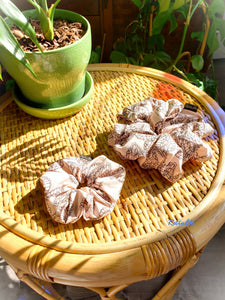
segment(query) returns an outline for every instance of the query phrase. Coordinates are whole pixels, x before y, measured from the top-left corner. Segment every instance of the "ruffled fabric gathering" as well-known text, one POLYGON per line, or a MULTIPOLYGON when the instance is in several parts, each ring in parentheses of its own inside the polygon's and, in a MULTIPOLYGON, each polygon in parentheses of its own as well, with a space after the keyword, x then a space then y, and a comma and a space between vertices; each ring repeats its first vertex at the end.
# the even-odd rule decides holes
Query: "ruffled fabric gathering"
MULTIPOLYGON (((201 139, 211 134, 215 131, 209 124, 205 122, 199 113, 185 109, 183 104, 179 101, 175 99, 169 99, 167 102, 153 98, 149 98, 141 102, 125 108, 118 115, 118 121, 108 139, 108 143, 122 159, 133 160, 137 160, 140 166, 145 169, 157 169, 169 182, 174 182, 181 178, 183 174, 182 165, 190 159, 200 162, 208 160, 212 157, 212 151, 208 144, 201 139)), ((97 220, 102 218, 112 212, 120 195, 125 178, 126 173, 124 167, 102 155, 91 160, 80 157, 71 157, 60 160, 52 164, 46 172, 41 176, 40 181, 43 189, 45 202, 47 210, 51 217, 57 222, 65 224, 74 223, 82 217, 86 220, 97 220)))
POLYGON ((212 151, 208 144, 201 139, 210 135, 215 131, 209 124, 204 122, 202 116, 198 113, 185 109, 183 104, 176 99, 171 99, 167 101, 160 100, 150 97, 150 98, 125 108, 119 112, 118 117, 119 123, 115 124, 114 129, 110 134, 108 138, 108 144, 113 147, 114 151, 123 159, 132 160, 137 160, 140 166, 145 169, 157 169, 165 178, 171 182, 175 182, 181 178, 183 174, 182 165, 190 159, 200 162, 206 161, 212 157, 212 151))
POLYGON ((73 223, 77 221, 82 217, 86 220, 97 220, 111 213, 114 208, 116 203, 119 198, 120 194, 125 178, 125 171, 124 167, 110 160, 102 155, 90 161, 86 159, 78 157, 71 157, 59 160, 51 165, 45 173, 41 176, 40 180, 44 193, 45 202, 47 210, 51 217, 57 222, 65 224, 69 223, 73 223))

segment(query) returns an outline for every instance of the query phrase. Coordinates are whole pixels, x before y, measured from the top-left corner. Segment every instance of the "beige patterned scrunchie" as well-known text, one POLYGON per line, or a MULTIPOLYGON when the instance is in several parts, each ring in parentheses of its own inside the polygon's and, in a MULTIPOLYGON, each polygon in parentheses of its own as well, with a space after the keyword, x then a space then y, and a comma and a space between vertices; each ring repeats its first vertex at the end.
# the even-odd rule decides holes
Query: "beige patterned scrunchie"
POLYGON ((114 131, 108 136, 108 143, 122 159, 137 160, 141 167, 147 169, 157 169, 169 182, 174 182, 181 178, 183 172, 182 165, 190 159, 200 162, 210 159, 212 156, 212 149, 201 139, 213 133, 214 129, 210 125, 204 121, 199 113, 185 109, 183 104, 179 101, 175 99, 171 99, 167 101, 159 100, 151 97, 143 101, 125 108, 118 114, 119 123, 114 125, 114 131))
POLYGON ((110 160, 102 155, 92 160, 76 157, 71 157, 59 160, 51 165, 45 173, 41 176, 40 181, 44 191, 45 201, 48 212, 53 219, 57 222, 65 224, 70 223, 74 223, 82 217, 86 220, 97 220, 111 213, 119 197, 125 178, 125 171, 124 167, 110 160))

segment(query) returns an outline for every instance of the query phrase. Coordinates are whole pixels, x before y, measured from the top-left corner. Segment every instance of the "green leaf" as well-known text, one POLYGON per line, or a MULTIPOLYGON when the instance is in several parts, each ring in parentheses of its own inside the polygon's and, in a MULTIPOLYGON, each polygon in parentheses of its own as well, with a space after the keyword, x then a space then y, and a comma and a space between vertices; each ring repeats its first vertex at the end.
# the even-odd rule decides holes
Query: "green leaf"
POLYGON ((126 50, 128 47, 128 42, 130 45, 130 41, 128 39, 125 43, 125 41, 119 42, 116 43, 116 49, 114 49, 118 51, 126 54, 126 50))
POLYGON ((102 50, 101 46, 96 46, 95 51, 99 56, 101 56, 102 50))
POLYGON ((155 61, 154 62, 151 66, 151 67, 156 69, 163 70, 164 68, 157 60, 155 61))
POLYGON ((53 22, 54 18, 55 9, 57 5, 58 5, 61 0, 57 0, 54 4, 52 4, 48 11, 49 19, 50 17, 51 22, 53 22))
POLYGON ((159 4, 159 13, 161 13, 168 10, 170 5, 170 2, 172 1, 168 0, 158 0, 159 4))
POLYGON ((14 36, 3 18, 0 15, 0 45, 2 46, 8 51, 19 61, 36 77, 36 74, 34 73, 32 68, 28 61, 26 60, 24 51, 21 48, 18 42, 14 36))
POLYGON ((203 68, 204 64, 204 60, 202 56, 200 55, 195 55, 193 56, 192 56, 191 60, 192 66, 196 71, 200 71, 203 68))
POLYGON ((173 5, 172 8, 173 10, 177 10, 178 9, 186 4, 186 1, 184 0, 175 0, 173 5))
POLYGON ((98 63, 100 62, 102 48, 99 46, 97 46, 94 51, 91 52, 91 56, 90 59, 89 64, 98 63))
POLYGON ((196 73, 190 73, 186 74, 186 78, 188 78, 188 81, 203 90, 213 98, 216 99, 217 97, 217 92, 218 82, 214 79, 204 75, 203 77, 203 73, 199 72, 194 72, 196 73))
POLYGON ((218 82, 215 80, 206 76, 204 80, 204 91, 212 97, 212 98, 217 99, 217 94, 218 82))
POLYGON ((157 34, 159 35, 152 35, 152 36, 148 38, 148 45, 147 43, 148 51, 152 50, 153 52, 155 49, 159 51, 163 51, 164 49, 164 41, 165 43, 164 36, 161 34, 157 34))
POLYGON ((168 10, 161 13, 157 14, 153 21, 153 27, 152 34, 155 35, 160 34, 166 22, 169 21, 170 23, 170 34, 177 26, 177 24, 176 19, 171 9, 168 10))
POLYGON ((195 85, 203 90, 203 79, 200 79, 198 75, 198 73, 188 73, 187 72, 186 77, 190 83, 194 84, 195 85))
POLYGON ((144 56, 143 65, 146 66, 147 66, 155 61, 155 56, 152 54, 145 54, 144 56))
POLYGON ((188 79, 188 81, 201 89, 204 90, 203 77, 204 76, 199 76, 199 73, 187 73, 186 76, 188 79))
POLYGON ((225 4, 224 0, 214 0, 209 6, 209 10, 210 14, 216 15, 217 14, 221 15, 222 13, 222 16, 225 10, 225 4))
POLYGON ((91 53, 90 61, 89 59, 89 64, 93 64, 101 62, 100 61, 100 56, 97 52, 93 51, 91 53))
POLYGON ((54 31, 53 24, 50 19, 46 12, 44 10, 38 3, 33 1, 34 0, 26 0, 29 2, 34 6, 38 15, 38 18, 40 21, 42 32, 46 40, 51 41, 54 37, 54 31))
POLYGON ((0 10, 17 26, 26 34, 30 37, 33 42, 38 48, 41 52, 43 52, 39 44, 34 30, 31 25, 27 19, 17 7, 9 0, 0 0, 0 10))
POLYGON ((177 21, 175 16, 172 12, 170 19, 170 29, 169 34, 173 32, 177 27, 177 21))
POLYGON ((47 12, 48 11, 48 7, 47 2, 46 0, 39 0, 37 1, 39 5, 43 8, 43 10, 47 12))
POLYGON ((192 39, 196 39, 197 41, 202 42, 204 38, 204 32, 200 31, 202 32, 193 32, 191 33, 191 37, 192 39))
POLYGON ((141 0, 130 0, 139 8, 143 7, 142 6, 142 4, 141 0))
POLYGON ((216 29, 220 32, 220 38, 222 42, 225 37, 225 20, 220 18, 217 18, 217 16, 214 20, 216 29))
POLYGON ((155 35, 160 34, 162 29, 165 24, 170 18, 170 12, 168 11, 164 11, 164 12, 157 14, 153 21, 153 25, 152 34, 155 35))
POLYGON ((178 19, 182 19, 185 18, 186 20, 188 13, 188 6, 186 5, 179 7, 176 11, 180 13, 180 17, 178 17, 178 19))
POLYGON ((142 42, 142 39, 140 35, 139 34, 135 34, 131 37, 131 41, 133 42, 137 42, 138 41, 142 42))
POLYGON ((219 43, 218 38, 216 34, 216 27, 214 23, 212 23, 212 25, 210 27, 207 40, 207 44, 209 48, 209 56, 215 51, 219 48, 219 43))
POLYGON ((215 0, 217 1, 212 1, 208 8, 209 16, 211 20, 211 24, 207 40, 207 44, 209 48, 209 55, 210 55, 219 48, 219 36, 217 35, 217 31, 219 31, 220 35, 220 40, 223 41, 225 37, 225 20, 219 17, 216 16, 219 15, 223 15, 225 11, 225 4, 224 0, 215 0))
POLYGON ((157 51, 155 54, 156 57, 162 61, 167 62, 165 63, 170 63, 172 60, 170 56, 170 54, 169 56, 166 52, 162 51, 157 51))
POLYGON ((2 72, 2 68, 0 64, 0 80, 3 81, 2 72))
POLYGON ((128 57, 124 54, 118 51, 114 50, 115 51, 112 51, 110 55, 110 59, 112 62, 113 63, 129 63, 128 57))
POLYGON ((129 57, 128 59, 129 63, 133 64, 134 65, 138 65, 138 63, 133 57, 129 57))

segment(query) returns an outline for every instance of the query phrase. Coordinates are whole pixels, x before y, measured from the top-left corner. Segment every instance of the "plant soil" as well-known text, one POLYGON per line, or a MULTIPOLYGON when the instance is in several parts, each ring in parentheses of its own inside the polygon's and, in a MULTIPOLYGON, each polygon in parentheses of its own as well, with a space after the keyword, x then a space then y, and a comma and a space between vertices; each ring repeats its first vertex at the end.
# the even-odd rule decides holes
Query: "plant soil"
MULTIPOLYGON (((51 41, 47 41, 44 37, 41 31, 40 21, 35 19, 30 19, 30 22, 36 33, 37 38, 41 47, 43 51, 51 50, 63 47, 72 44, 77 41, 85 34, 85 30, 82 28, 82 24, 78 22, 67 22, 69 21, 59 19, 55 20, 53 24, 54 28, 54 39, 51 41)), ((22 48, 25 52, 29 52, 40 51, 33 43, 30 38, 26 35, 19 29, 15 25, 11 29, 12 32, 17 39, 22 48)))

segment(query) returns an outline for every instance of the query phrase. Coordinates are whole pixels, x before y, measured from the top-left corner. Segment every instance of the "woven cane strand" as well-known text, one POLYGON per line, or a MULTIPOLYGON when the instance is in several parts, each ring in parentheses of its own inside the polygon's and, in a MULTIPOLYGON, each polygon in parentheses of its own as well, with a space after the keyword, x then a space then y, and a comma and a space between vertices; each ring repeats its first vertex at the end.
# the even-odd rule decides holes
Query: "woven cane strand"
POLYGON ((119 70, 102 70, 90 71, 95 83, 95 93, 91 100, 80 112, 73 116, 62 120, 41 120, 28 115, 23 112, 13 103, 7 106, 1 114, 0 122, 1 142, 1 172, 0 191, 1 197, 0 208, 4 216, 22 226, 18 228, 19 235, 23 235, 23 230, 29 230, 29 238, 38 234, 60 240, 85 244, 113 243, 153 234, 168 227, 169 219, 180 220, 187 217, 199 206, 208 192, 216 175, 220 156, 220 145, 218 132, 211 118, 204 109, 200 102, 182 89, 170 83, 147 76, 119 70), (205 117, 215 130, 214 134, 205 139, 213 151, 213 159, 201 164, 191 161, 184 165, 184 175, 179 181, 172 185, 162 178, 156 170, 142 170, 135 161, 122 161, 107 144, 108 135, 112 129, 115 122, 117 113, 124 107, 140 101, 150 96, 166 100, 170 98, 176 98, 182 101, 197 104, 205 117), (126 181, 122 190, 121 197, 112 213, 103 219, 95 222, 86 222, 82 219, 74 224, 64 225, 53 222, 47 212, 43 204, 43 197, 39 189, 38 179, 47 169, 49 165, 59 159, 71 156, 80 156, 81 154, 93 157, 103 154, 110 159, 123 165, 126 169, 126 181))

